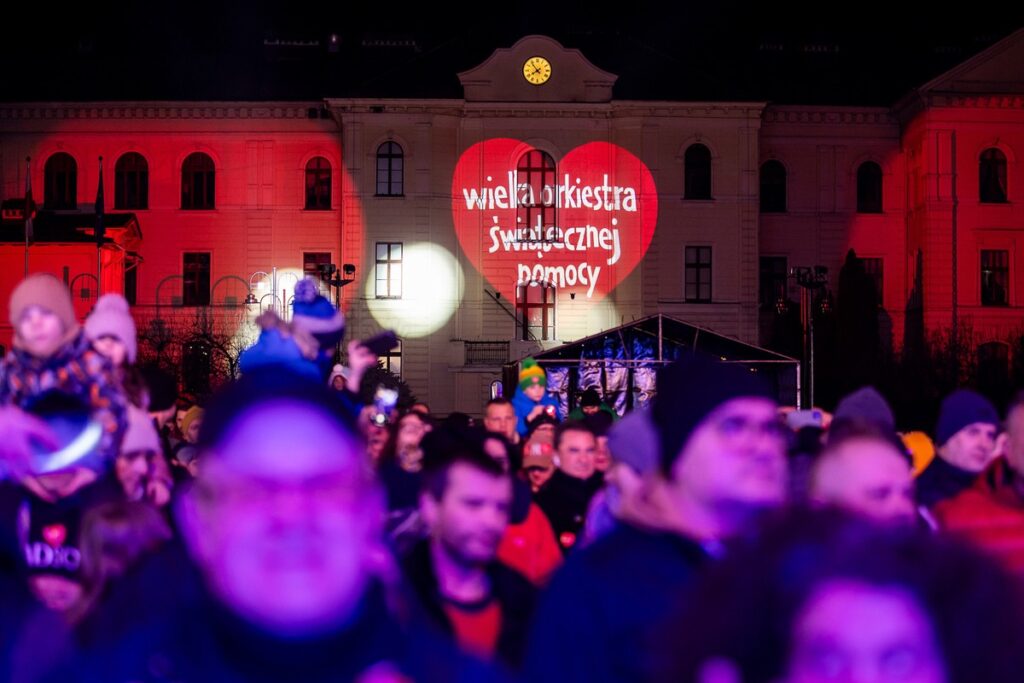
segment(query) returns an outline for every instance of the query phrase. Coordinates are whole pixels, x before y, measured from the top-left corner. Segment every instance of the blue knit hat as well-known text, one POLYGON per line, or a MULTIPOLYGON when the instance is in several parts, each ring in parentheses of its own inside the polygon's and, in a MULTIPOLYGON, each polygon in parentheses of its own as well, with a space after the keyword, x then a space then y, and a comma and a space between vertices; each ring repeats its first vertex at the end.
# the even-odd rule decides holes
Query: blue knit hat
POLYGON ((293 308, 292 326, 296 329, 305 331, 313 335, 323 348, 335 345, 343 338, 345 329, 345 319, 343 314, 332 305, 328 299, 319 293, 317 283, 313 278, 307 277, 298 283, 295 289, 293 308))
POLYGON ((937 425, 935 442, 937 446, 942 446, 959 431, 972 424, 979 423, 989 424, 998 428, 1000 424, 998 413, 988 400, 976 392, 966 389, 961 389, 952 393, 942 402, 937 425))

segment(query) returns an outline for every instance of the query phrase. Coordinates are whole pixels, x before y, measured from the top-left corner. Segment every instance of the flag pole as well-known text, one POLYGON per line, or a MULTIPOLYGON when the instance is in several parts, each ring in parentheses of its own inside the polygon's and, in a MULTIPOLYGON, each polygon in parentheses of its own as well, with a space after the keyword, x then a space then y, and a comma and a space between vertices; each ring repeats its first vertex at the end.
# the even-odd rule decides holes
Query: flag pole
POLYGON ((33 237, 33 225, 32 221, 34 209, 31 191, 31 156, 26 157, 26 188, 24 214, 25 224, 24 274, 27 279, 29 272, 29 249, 31 241, 33 237))
POLYGON ((101 250, 105 233, 104 222, 104 206, 102 165, 103 157, 99 155, 99 178, 95 208, 96 215, 95 234, 97 253, 96 295, 98 301, 101 291, 102 257, 101 250))

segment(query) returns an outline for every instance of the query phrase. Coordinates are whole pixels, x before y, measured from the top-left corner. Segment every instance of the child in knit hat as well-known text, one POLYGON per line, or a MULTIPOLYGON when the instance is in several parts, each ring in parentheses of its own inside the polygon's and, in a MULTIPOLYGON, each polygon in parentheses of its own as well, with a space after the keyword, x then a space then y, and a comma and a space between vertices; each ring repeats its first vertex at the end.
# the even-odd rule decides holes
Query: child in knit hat
POLYGON ((131 404, 142 409, 148 409, 149 399, 145 381, 135 364, 137 353, 136 328, 126 299, 119 294, 113 293, 101 296, 84 324, 85 334, 92 344, 94 349, 110 361, 131 404))
POLYGON ((47 392, 59 392, 82 400, 92 408, 92 417, 104 430, 98 453, 109 463, 116 457, 127 422, 125 394, 108 360, 94 350, 76 318, 70 294, 63 282, 48 274, 37 274, 24 279, 12 292, 9 304, 10 321, 14 331, 13 348, 0 367, 0 402, 24 407, 37 397, 47 392))
POLYGON ((546 391, 547 381, 546 374, 533 358, 528 358, 523 361, 519 375, 519 384, 511 401, 517 417, 517 430, 520 436, 526 436, 528 429, 528 422, 545 412, 558 421, 562 418, 558 401, 546 391))
POLYGON ((312 278, 306 278, 298 283, 295 290, 292 318, 290 322, 282 320, 272 311, 265 312, 257 321, 261 329, 260 337, 254 345, 243 352, 239 360, 239 368, 244 375, 261 367, 276 366, 317 381, 323 381, 331 371, 332 347, 342 339, 345 329, 345 317, 319 291, 316 281, 312 278))

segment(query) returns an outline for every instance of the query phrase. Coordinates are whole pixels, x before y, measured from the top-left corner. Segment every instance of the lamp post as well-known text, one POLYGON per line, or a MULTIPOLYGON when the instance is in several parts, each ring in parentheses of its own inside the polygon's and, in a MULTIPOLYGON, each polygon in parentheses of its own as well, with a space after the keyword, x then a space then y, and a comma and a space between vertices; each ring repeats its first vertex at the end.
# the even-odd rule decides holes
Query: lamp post
POLYGON ((803 334, 803 359, 806 369, 807 382, 805 394, 807 398, 807 408, 814 408, 814 291, 825 289, 828 282, 828 269, 824 266, 817 265, 812 267, 806 266, 800 266, 792 268, 790 274, 801 289, 800 305, 801 309, 801 322, 803 334))

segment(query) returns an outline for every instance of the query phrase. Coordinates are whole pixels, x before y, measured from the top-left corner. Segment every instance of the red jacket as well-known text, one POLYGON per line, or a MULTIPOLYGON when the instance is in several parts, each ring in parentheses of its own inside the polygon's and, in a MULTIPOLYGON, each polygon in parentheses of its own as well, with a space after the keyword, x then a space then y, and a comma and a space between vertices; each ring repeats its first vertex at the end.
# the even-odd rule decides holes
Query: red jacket
POLYGON ((555 538, 550 522, 537 504, 530 502, 528 516, 521 524, 509 525, 498 549, 497 557, 503 563, 521 573, 536 585, 543 585, 562 561, 562 552, 555 538))
POLYGON ((1024 578, 1024 478, 1012 471, 1004 459, 1000 458, 979 478, 973 487, 962 492, 953 498, 938 503, 934 509, 934 515, 944 531, 961 537, 998 559, 1007 569, 1024 578))

